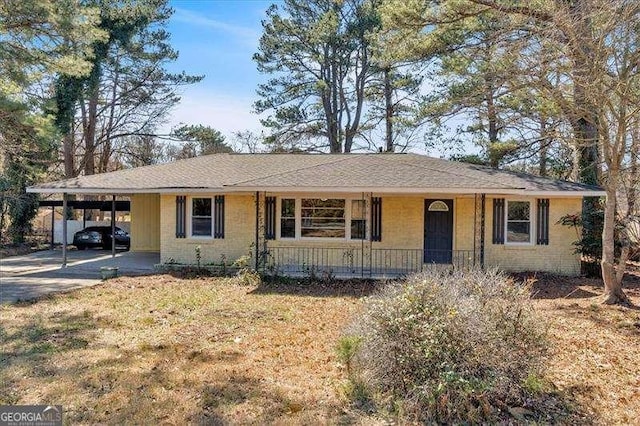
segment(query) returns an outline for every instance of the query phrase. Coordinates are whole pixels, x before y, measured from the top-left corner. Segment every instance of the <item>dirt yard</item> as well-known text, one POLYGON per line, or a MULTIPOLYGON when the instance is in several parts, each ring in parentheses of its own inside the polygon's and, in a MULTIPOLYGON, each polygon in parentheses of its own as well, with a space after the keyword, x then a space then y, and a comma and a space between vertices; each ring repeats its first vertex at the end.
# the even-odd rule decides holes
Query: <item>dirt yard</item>
POLYGON ((596 424, 640 425, 640 269, 636 264, 629 275, 625 278, 624 289, 637 307, 631 308, 601 305, 602 285, 600 280, 579 278, 539 277, 533 288, 534 302, 548 322, 551 350, 547 374, 547 379, 573 406, 582 423, 592 422, 596 424))
MULTIPOLYGON (((52 297, 38 302, 0 307, 2 352, 0 362, 0 404, 29 403, 63 404, 67 421, 73 424, 119 423, 275 423, 298 424, 337 423, 370 423, 380 420, 350 408, 342 393, 347 374, 336 358, 335 345, 344 327, 357 313, 363 296, 371 293, 372 283, 310 284, 282 283, 248 287, 230 279, 211 278, 186 280, 165 275, 134 278, 119 278, 94 287, 52 297)), ((534 302, 548 320, 552 348, 547 377, 550 386, 572 404, 573 418, 600 424, 631 424, 640 418, 640 310, 601 306, 597 297, 602 292, 596 281, 538 276, 534 288, 534 302)), ((625 284, 635 303, 640 305, 640 277, 634 276, 625 284)))

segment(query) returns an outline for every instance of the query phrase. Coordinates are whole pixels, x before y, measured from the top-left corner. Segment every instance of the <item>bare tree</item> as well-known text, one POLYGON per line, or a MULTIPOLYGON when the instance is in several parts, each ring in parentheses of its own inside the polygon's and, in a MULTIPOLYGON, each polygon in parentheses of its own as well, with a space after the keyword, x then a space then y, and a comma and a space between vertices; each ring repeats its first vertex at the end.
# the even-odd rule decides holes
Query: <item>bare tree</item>
POLYGON ((232 137, 233 139, 232 144, 234 151, 238 152, 259 153, 265 150, 264 142, 264 138, 263 136, 249 130, 242 131, 233 132, 232 137))
MULTIPOLYGON (((426 0, 406 4, 400 0, 391 0, 385 7, 385 15, 404 45, 415 50, 425 49, 429 55, 437 55, 468 40, 465 28, 476 26, 479 18, 487 15, 508 18, 512 30, 507 43, 521 54, 509 85, 510 91, 519 86, 545 104, 541 118, 554 116, 561 119, 570 132, 564 132, 562 124, 554 137, 563 136, 575 148, 576 179, 587 184, 602 185, 607 193, 602 236, 602 255, 601 264, 606 303, 629 303, 620 283, 625 271, 626 250, 616 259, 615 234, 617 192, 625 181, 633 186, 637 180, 627 174, 625 163, 632 170, 635 146, 633 142, 633 121, 640 105, 638 78, 640 59, 637 24, 640 19, 640 3, 634 0, 549 0, 536 3, 501 0, 477 0, 433 2, 426 0)), ((583 238, 594 233, 596 226, 588 220, 599 200, 587 196, 583 204, 583 238)), ((626 200, 634 205, 637 192, 633 187, 626 200)))
MULTIPOLYGON (((537 34, 556 47, 550 59, 565 65, 564 74, 566 78, 558 86, 549 81, 539 81, 541 88, 561 109, 573 129, 576 147, 579 177, 582 182, 603 185, 607 194, 603 225, 602 275, 605 287, 605 304, 630 303, 622 288, 622 281, 625 271, 628 248, 623 247, 621 254, 616 260, 615 245, 616 212, 618 192, 624 179, 623 163, 632 153, 632 122, 640 111, 640 41, 636 26, 640 18, 640 3, 630 0, 583 0, 550 2, 541 8, 515 5, 495 0, 470 0, 474 3, 504 12, 525 15, 536 23, 537 34), (570 95, 563 89, 568 86, 572 88, 570 95)), ((635 203, 636 191, 632 191, 630 202, 635 203)))

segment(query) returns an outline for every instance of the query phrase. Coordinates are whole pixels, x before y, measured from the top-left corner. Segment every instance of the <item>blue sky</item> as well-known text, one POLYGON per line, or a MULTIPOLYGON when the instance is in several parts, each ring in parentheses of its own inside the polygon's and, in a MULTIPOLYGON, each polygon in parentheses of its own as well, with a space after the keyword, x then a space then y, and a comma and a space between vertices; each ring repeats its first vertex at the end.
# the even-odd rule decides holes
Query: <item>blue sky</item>
POLYGON ((256 52, 261 31, 261 20, 265 18, 265 11, 274 1, 248 0, 173 0, 170 4, 176 10, 169 23, 168 30, 172 36, 172 46, 180 52, 179 59, 168 68, 175 72, 184 71, 190 74, 205 75, 203 81, 184 90, 181 103, 173 112, 168 125, 174 126, 180 123, 209 125, 219 130, 230 139, 232 131, 247 130, 260 131, 259 117, 251 113, 253 103, 257 98, 255 93, 258 83, 267 79, 259 74, 251 56, 256 52))
MULTIPOLYGON (((232 141, 232 132, 250 130, 259 133, 263 129, 256 114, 252 114, 252 104, 257 100, 256 89, 258 84, 267 80, 267 76, 259 74, 252 58, 258 47, 258 41, 262 31, 261 21, 266 18, 266 11, 271 4, 283 1, 243 0, 171 0, 170 5, 176 11, 169 21, 168 30, 171 34, 172 46, 179 51, 179 59, 168 67, 172 71, 205 76, 203 81, 185 89, 182 94, 182 102, 174 110, 167 123, 160 131, 167 131, 181 123, 208 125, 220 131, 227 137, 227 141, 232 141)), ((411 151, 443 156, 440 147, 427 149, 421 144, 416 144, 411 151)))

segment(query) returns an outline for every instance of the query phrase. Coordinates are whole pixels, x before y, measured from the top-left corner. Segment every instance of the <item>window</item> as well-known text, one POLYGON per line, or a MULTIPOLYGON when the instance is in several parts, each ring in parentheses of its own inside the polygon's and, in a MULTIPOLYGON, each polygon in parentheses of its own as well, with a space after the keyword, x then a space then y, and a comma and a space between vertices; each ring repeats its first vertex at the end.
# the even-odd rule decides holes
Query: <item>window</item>
POLYGON ((366 202, 361 199, 293 198, 280 198, 278 210, 279 214, 279 227, 278 234, 280 239, 311 238, 320 238, 343 239, 362 240, 366 239, 367 231, 366 202))
POLYGON ((281 202, 280 229, 280 238, 295 238, 295 199, 282 199, 281 202))
POLYGON ((365 207, 365 200, 351 200, 351 239, 366 239, 366 230, 365 207))
POLYGON ((301 199, 301 237, 332 238, 346 238, 345 221, 345 199, 301 199))
POLYGON ((445 202, 439 200, 437 201, 433 201, 430 205, 429 204, 428 211, 441 212, 448 212, 449 208, 445 202))
POLYGON ((191 236, 212 236, 212 198, 192 198, 191 225, 191 236))
POLYGON ((506 228, 506 243, 523 244, 527 244, 531 243, 531 203, 528 201, 507 201, 506 228))

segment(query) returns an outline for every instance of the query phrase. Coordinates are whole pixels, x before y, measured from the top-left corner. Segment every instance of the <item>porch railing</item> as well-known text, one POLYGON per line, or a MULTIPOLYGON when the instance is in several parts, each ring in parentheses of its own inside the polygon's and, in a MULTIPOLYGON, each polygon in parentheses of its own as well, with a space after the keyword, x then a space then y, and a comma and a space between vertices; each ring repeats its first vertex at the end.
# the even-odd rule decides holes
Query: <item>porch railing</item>
POLYGON ((262 273, 270 275, 347 278, 351 277, 372 278, 393 278, 427 270, 432 268, 447 267, 458 269, 470 268, 479 264, 479 254, 471 250, 447 250, 427 251, 419 249, 389 249, 350 247, 313 247, 282 246, 278 247, 269 247, 263 252, 260 264, 262 273))

